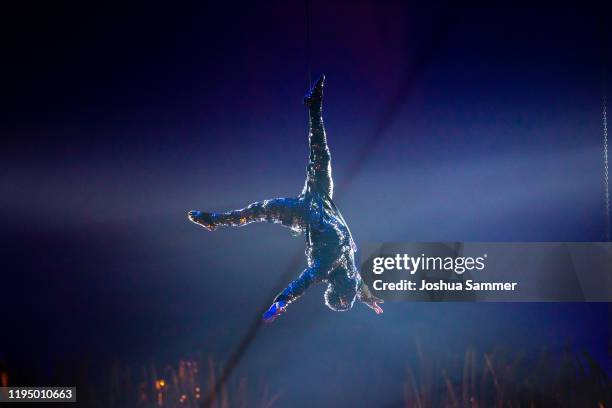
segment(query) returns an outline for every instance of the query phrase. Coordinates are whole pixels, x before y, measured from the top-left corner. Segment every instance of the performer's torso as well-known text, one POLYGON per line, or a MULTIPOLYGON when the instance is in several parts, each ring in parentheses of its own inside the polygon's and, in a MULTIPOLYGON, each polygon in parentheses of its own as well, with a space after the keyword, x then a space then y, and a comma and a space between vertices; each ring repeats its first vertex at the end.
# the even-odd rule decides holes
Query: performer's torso
POLYGON ((306 253, 309 258, 322 264, 331 264, 344 254, 353 259, 353 253, 357 250, 349 230, 344 220, 335 206, 328 197, 317 192, 313 193, 306 193, 303 197, 304 201, 305 215, 307 225, 306 234, 306 253))

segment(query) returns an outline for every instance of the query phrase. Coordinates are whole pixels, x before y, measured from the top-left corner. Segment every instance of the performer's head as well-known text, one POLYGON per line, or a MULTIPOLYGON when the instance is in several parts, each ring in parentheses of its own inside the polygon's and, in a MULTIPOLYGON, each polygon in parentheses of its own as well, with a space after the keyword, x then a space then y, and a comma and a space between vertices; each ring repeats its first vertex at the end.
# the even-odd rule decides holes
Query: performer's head
POLYGON ((335 311, 347 311, 351 309, 356 299, 358 283, 356 279, 349 277, 348 271, 345 268, 341 267, 333 271, 330 275, 329 283, 324 295, 326 305, 331 309, 335 311))

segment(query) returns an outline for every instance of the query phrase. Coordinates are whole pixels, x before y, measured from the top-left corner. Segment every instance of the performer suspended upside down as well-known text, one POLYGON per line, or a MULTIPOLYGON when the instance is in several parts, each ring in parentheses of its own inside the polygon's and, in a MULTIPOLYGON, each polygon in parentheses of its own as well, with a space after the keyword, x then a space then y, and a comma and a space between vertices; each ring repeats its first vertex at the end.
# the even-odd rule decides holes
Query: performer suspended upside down
POLYGON ((243 209, 222 213, 210 213, 198 211, 189 211, 188 219, 210 231, 214 231, 220 226, 242 226, 255 222, 266 222, 277 223, 289 228, 295 232, 306 236, 306 255, 308 267, 277 296, 268 310, 263 314, 263 320, 270 322, 286 310, 287 306, 299 298, 313 284, 324 283, 328 285, 324 295, 326 306, 335 311, 350 311, 356 299, 362 302, 379 314, 383 312, 379 304, 382 300, 372 295, 367 285, 363 282, 356 266, 354 257, 356 247, 347 224, 332 200, 333 190, 333 182, 331 172, 331 159, 322 118, 322 105, 323 89, 325 77, 321 76, 303 100, 309 111, 309 139, 310 153, 305 185, 301 194, 295 198, 278 198, 254 203, 243 209))

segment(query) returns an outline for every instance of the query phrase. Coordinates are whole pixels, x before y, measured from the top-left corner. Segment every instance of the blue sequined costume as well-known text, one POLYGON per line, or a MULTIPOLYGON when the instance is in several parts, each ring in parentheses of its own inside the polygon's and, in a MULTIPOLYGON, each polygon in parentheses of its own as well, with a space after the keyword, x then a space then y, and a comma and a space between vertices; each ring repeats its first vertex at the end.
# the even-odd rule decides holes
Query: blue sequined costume
POLYGON ((331 157, 327 143, 322 114, 322 103, 324 79, 322 75, 303 100, 309 111, 309 142, 310 152, 305 185, 300 195, 295 198, 278 198, 254 203, 243 209, 222 213, 209 213, 198 211, 190 211, 188 216, 191 221, 211 231, 221 226, 243 226, 253 222, 268 222, 280 224, 306 237, 306 255, 308 267, 279 294, 263 317, 265 321, 273 321, 291 303, 297 299, 312 285, 318 283, 327 283, 328 286, 324 296, 326 305, 334 311, 346 311, 352 307, 356 299, 366 304, 377 313, 382 313, 380 306, 381 300, 373 296, 363 281, 355 264, 356 247, 347 224, 332 200, 333 192, 333 181, 331 171, 331 157))

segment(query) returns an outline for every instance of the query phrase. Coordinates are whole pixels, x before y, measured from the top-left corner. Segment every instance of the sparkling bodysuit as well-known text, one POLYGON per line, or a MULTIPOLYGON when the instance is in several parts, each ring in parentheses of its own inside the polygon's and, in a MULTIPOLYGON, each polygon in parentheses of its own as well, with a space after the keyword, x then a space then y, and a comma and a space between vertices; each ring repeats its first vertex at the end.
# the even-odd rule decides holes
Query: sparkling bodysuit
POLYGON ((306 235, 306 248, 307 268, 280 293, 276 297, 272 305, 262 318, 267 321, 273 320, 286 309, 287 305, 299 298, 313 283, 328 283, 325 293, 325 304, 333 310, 340 311, 350 310, 357 298, 378 313, 382 313, 382 309, 377 305, 383 301, 371 295, 368 288, 362 280, 355 263, 356 246, 346 222, 332 200, 333 190, 333 181, 331 171, 331 159, 322 117, 322 104, 324 76, 322 76, 304 98, 304 102, 309 111, 309 142, 310 152, 305 185, 300 195, 294 198, 279 198, 253 203, 245 208, 224 213, 207 213, 199 211, 190 211, 188 215, 189 219, 211 231, 221 226, 242 226, 255 222, 266 222, 277 223, 289 228, 295 233, 306 235))

